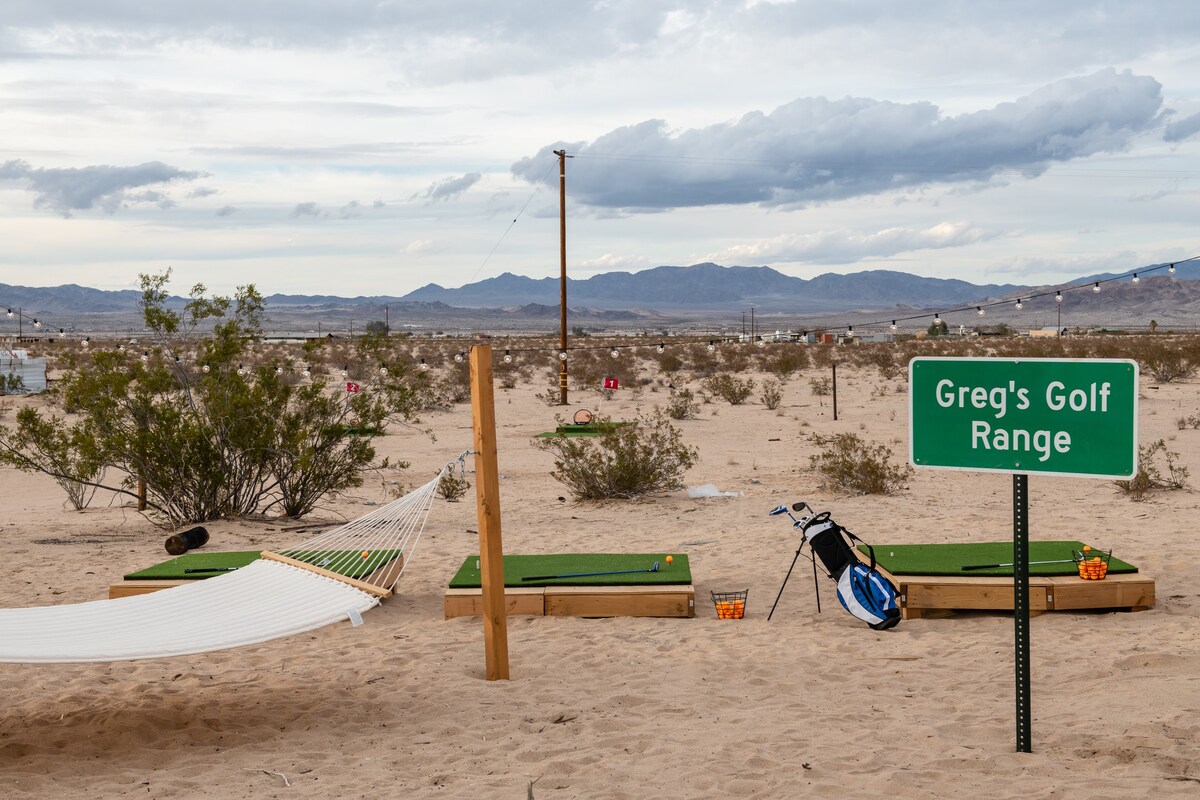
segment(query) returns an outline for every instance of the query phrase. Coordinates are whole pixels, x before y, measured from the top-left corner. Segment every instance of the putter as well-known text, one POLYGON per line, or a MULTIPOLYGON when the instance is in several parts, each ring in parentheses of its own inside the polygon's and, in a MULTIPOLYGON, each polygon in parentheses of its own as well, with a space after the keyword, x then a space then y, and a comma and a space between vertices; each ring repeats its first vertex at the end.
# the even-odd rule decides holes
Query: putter
POLYGON ((195 573, 220 572, 234 571, 239 567, 234 567, 229 567, 194 568, 184 568, 184 574, 195 573))
MULTIPOLYGON (((960 568, 963 571, 1010 567, 1015 565, 1011 562, 1009 563, 970 565, 965 565, 960 568)), ((1029 565, 1069 563, 1074 563, 1076 559, 1053 560, 1035 561, 1028 562, 1029 565)))
POLYGON ((520 579, 523 581, 546 580, 568 578, 625 574, 648 572, 655 572, 659 571, 659 561, 654 561, 652 567, 645 569, 637 569, 597 572, 573 573, 567 574, 532 576, 525 576, 520 579))

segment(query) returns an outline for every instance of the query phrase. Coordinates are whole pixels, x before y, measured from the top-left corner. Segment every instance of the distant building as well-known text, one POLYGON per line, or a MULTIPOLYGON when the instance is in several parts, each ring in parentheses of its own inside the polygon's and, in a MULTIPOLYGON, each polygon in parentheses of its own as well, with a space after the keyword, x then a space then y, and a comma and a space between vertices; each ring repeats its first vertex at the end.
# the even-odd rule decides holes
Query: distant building
POLYGON ((37 393, 45 391, 47 387, 45 359, 30 358, 27 351, 23 349, 15 349, 5 346, 0 346, 0 375, 6 376, 15 375, 20 378, 23 390, 28 393, 37 393))

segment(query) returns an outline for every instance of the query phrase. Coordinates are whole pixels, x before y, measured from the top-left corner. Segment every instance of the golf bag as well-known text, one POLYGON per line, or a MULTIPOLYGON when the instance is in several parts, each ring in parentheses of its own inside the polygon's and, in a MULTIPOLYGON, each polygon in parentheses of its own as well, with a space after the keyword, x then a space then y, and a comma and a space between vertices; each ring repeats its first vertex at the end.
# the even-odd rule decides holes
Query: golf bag
POLYGON ((895 626, 900 619, 896 590, 875 568, 875 560, 873 548, 832 520, 827 511, 814 516, 803 528, 804 537, 831 577, 837 584, 837 595, 844 609, 876 630, 883 630, 895 626), (849 542, 859 542, 866 546, 870 560, 869 566, 861 563, 849 542))

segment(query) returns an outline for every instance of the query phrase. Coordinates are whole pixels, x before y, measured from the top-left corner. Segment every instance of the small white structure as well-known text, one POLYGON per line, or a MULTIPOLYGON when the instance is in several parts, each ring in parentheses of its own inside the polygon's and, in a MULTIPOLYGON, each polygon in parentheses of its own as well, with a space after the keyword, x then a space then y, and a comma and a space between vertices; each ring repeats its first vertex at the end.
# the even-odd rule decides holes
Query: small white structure
POLYGON ((0 346, 0 376, 7 380, 9 375, 15 375, 20 378, 23 393, 37 393, 45 391, 47 387, 46 374, 46 363, 45 359, 30 358, 27 351, 23 349, 14 349, 6 344, 0 346))

